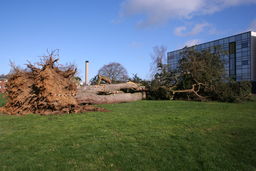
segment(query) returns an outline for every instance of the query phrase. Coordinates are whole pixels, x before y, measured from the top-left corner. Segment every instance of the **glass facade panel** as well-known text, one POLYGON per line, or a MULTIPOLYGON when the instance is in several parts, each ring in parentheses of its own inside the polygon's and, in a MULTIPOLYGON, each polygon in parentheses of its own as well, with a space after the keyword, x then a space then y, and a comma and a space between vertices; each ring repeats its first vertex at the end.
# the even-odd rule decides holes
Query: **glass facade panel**
MULTIPOLYGON (((212 53, 215 53, 215 47, 217 47, 222 50, 223 50, 224 54, 220 58, 223 59, 225 70, 229 77, 233 78, 239 81, 251 80, 251 39, 250 32, 246 33, 240 34, 226 38, 221 39, 219 40, 213 41, 198 45, 197 45, 193 48, 198 51, 205 50, 203 49, 208 50, 212 53)), ((168 53, 168 59, 167 61, 169 65, 172 70, 177 68, 179 60, 181 59, 183 50, 179 50, 171 53, 168 53)))
POLYGON ((247 48, 248 46, 248 41, 242 41, 241 46, 241 48, 247 48))
POLYGON ((236 41, 241 40, 242 39, 242 35, 236 35, 236 41))
POLYGON ((248 60, 244 60, 243 62, 242 60, 242 65, 248 65, 248 60))
POLYGON ((247 39, 249 37, 248 33, 244 33, 243 35, 242 33, 242 39, 247 39))

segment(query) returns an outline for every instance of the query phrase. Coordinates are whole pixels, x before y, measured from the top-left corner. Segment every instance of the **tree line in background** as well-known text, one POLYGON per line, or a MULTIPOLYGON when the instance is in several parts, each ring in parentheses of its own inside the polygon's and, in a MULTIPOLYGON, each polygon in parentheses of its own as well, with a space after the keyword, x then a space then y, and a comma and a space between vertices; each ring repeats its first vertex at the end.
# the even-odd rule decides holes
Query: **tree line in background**
POLYGON ((112 62, 112 63, 105 65, 101 68, 99 69, 98 74, 91 79, 91 84, 93 85, 97 84, 98 78, 98 75, 99 75, 107 77, 113 82, 111 83, 120 83, 125 82, 129 80, 128 72, 127 71, 120 63, 112 62))

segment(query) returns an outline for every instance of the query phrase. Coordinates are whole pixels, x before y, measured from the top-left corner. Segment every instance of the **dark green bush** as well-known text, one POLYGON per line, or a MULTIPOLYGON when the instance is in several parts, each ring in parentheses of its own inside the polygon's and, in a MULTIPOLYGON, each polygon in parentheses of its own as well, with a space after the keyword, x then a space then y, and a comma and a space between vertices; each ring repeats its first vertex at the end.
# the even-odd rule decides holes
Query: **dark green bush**
POLYGON ((229 81, 231 82, 221 83, 218 85, 216 87, 215 95, 212 96, 212 99, 224 102, 239 102, 247 100, 250 100, 251 96, 251 92, 252 86, 251 82, 246 81, 242 82, 241 82, 229 81))
POLYGON ((150 100, 168 100, 172 99, 172 94, 167 87, 163 86, 155 88, 151 89, 153 88, 149 88, 147 95, 147 99, 150 100))

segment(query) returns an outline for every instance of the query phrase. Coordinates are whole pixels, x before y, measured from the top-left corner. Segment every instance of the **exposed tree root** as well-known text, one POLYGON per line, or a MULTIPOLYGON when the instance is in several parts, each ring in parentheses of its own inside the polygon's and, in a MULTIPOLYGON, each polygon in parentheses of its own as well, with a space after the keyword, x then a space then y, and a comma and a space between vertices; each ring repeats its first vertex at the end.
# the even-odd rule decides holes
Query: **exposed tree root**
POLYGON ((13 70, 8 79, 7 86, 6 84, 7 89, 6 93, 8 100, 6 105, 1 109, 3 113, 14 115, 20 115, 29 114, 33 113, 46 115, 53 114, 78 113, 89 111, 94 111, 103 110, 92 106, 80 106, 77 102, 75 97, 77 93, 77 88, 76 84, 73 79, 76 73, 76 69, 73 65, 67 66, 61 66, 57 64, 58 60, 54 52, 47 56, 43 57, 41 62, 35 65, 27 64, 27 69, 20 69, 13 66, 13 70))

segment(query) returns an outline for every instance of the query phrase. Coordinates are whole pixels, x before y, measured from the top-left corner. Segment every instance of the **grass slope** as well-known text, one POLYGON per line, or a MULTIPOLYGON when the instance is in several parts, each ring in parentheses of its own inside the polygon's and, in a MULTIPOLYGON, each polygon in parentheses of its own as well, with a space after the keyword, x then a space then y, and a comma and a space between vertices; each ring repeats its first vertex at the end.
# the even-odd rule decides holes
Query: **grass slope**
POLYGON ((18 169, 23 170, 36 169, 45 170, 224 170, 256 170, 256 103, 252 102, 241 104, 235 104, 208 102, 209 103, 174 101, 141 101, 133 103, 108 105, 102 105, 113 112, 102 113, 98 112, 78 115, 48 116, 29 115, 22 117, 0 115, 0 170, 14 170, 18 169))

